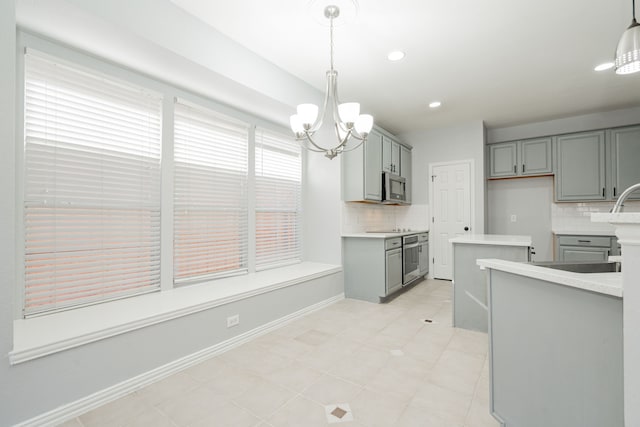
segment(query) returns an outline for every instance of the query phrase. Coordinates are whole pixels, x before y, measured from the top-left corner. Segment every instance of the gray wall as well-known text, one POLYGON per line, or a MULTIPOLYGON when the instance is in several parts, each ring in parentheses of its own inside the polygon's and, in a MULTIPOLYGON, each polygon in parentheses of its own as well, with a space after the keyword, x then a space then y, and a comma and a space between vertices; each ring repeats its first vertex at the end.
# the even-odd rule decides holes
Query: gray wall
POLYGON ((410 132, 398 135, 401 140, 413 146, 412 155, 413 203, 420 204, 428 204, 429 198, 429 163, 435 163, 471 159, 475 162, 474 176, 472 176, 472 185, 475 191, 475 203, 474 208, 475 221, 472 227, 475 233, 480 234, 485 233, 485 203, 486 199, 485 160, 485 133, 483 121, 475 121, 454 126, 424 131, 410 132))
POLYGON ((551 215, 551 205, 553 201, 553 177, 540 177, 536 178, 499 180, 492 180, 488 182, 488 188, 487 192, 488 198, 487 208, 488 212, 488 234, 502 234, 525 235, 531 236, 536 254, 532 257, 536 261, 553 260, 553 243, 551 215), (516 222, 511 221, 511 215, 516 215, 516 222))
POLYGON ((13 160, 15 156, 14 131, 15 121, 15 48, 16 44, 15 21, 15 1, 0 1, 0 8, 0 200, 0 426, 11 424, 9 416, 15 402, 14 397, 18 392, 25 401, 29 395, 20 391, 23 385, 15 380, 15 370, 9 367, 8 354, 12 347, 13 338, 12 319, 16 272, 15 255, 15 168, 13 160))
POLYGON ((615 110, 563 118, 539 122, 534 122, 516 126, 500 128, 488 129, 487 134, 487 143, 501 142, 543 136, 555 135, 559 134, 577 132, 636 124, 640 122, 640 106, 633 108, 615 110))

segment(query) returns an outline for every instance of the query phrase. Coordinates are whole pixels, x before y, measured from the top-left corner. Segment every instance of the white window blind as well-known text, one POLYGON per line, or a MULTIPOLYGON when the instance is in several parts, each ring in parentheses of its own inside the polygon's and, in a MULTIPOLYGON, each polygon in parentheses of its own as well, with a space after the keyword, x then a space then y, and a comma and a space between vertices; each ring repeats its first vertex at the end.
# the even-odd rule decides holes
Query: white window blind
POLYGON ((178 285, 201 281, 208 278, 236 274, 247 271, 248 207, 248 125, 220 115, 210 110, 178 101, 175 106, 174 191, 174 282, 178 285))
POLYGON ((160 287, 160 195, 161 97, 143 89, 30 50, 25 56, 25 144, 24 197, 25 271, 24 312, 26 316, 154 291, 160 287))
POLYGON ((287 136, 257 128, 255 155, 256 197, 256 269, 260 270, 300 261, 301 257, 301 174, 302 166, 300 145, 287 136))

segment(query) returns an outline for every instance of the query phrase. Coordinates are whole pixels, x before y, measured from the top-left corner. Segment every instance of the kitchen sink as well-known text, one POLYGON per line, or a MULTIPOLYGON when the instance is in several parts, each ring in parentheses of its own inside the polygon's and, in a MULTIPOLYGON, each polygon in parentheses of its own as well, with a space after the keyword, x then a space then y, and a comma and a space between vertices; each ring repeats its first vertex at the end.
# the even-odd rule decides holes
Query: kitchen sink
POLYGON ((621 271, 621 264, 618 262, 533 262, 530 264, 542 267, 555 269, 579 273, 596 273, 619 272, 621 271))

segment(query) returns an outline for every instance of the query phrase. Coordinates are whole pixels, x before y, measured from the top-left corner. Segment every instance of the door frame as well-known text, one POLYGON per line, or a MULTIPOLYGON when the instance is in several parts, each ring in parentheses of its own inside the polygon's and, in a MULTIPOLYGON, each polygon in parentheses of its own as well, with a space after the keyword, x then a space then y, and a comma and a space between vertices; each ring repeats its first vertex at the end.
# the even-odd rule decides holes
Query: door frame
MULTIPOLYGON (((431 232, 434 223, 433 221, 434 203, 433 190, 434 182, 432 178, 434 176, 433 169, 440 166, 450 166, 460 164, 466 164, 469 166, 470 216, 470 233, 473 234, 476 224, 475 200, 476 196, 475 183, 475 159, 462 159, 443 162, 438 162, 428 163, 428 185, 429 215, 432 219, 429 228, 431 232)), ((429 262, 430 266, 430 274, 433 279, 434 264, 433 260, 436 254, 435 249, 435 241, 430 237, 429 242, 430 258, 429 262)))

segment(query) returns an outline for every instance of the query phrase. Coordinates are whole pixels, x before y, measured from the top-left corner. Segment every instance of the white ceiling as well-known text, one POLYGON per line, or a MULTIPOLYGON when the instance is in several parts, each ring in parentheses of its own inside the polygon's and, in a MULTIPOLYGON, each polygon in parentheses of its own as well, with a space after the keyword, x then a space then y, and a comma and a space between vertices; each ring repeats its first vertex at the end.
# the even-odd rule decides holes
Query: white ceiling
MULTIPOLYGON (((611 70, 600 72, 592 71, 595 65, 612 59, 618 39, 631 21, 631 0, 543 0, 531 1, 501 0, 360 0, 357 17, 335 29, 335 66, 339 73, 340 99, 362 102, 363 112, 372 113, 379 125, 393 132, 404 132, 443 126, 473 120, 484 120, 488 127, 501 127, 586 113, 640 105, 640 73, 620 77, 611 70), (406 59, 392 64, 386 58, 387 52, 396 49, 406 51, 406 59), (432 100, 443 101, 440 109, 432 110, 427 105, 432 100)), ((329 42, 328 27, 322 25, 321 9, 332 0, 244 0, 222 1, 198 0, 171 0, 176 4, 249 49, 319 89, 324 90, 325 72, 329 67, 329 42)), ((353 0, 334 0, 346 10, 353 0)))

